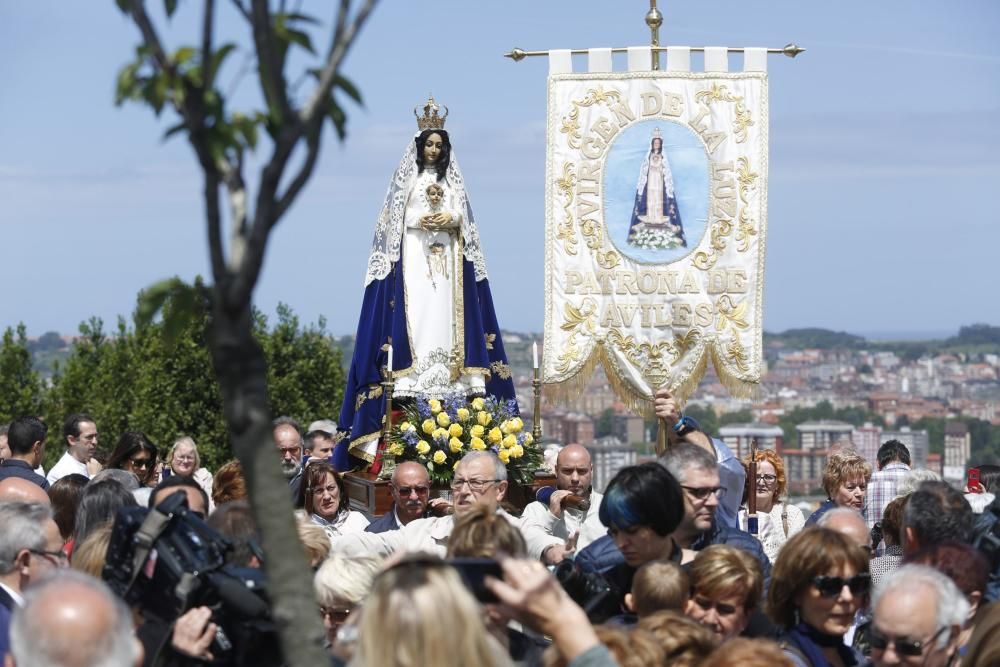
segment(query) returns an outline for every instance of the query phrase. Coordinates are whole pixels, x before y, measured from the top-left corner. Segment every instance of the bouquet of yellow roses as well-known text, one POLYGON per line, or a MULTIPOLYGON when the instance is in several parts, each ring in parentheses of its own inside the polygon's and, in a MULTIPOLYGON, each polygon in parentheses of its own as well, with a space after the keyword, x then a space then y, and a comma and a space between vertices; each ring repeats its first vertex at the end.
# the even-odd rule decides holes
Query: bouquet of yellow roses
POLYGON ((542 454, 519 416, 516 401, 503 401, 492 396, 468 398, 460 393, 440 400, 419 396, 403 409, 403 419, 393 426, 385 453, 395 461, 416 461, 426 467, 433 483, 446 484, 451 480, 458 462, 467 451, 493 451, 507 467, 509 481, 521 484, 530 484, 542 460, 542 454))

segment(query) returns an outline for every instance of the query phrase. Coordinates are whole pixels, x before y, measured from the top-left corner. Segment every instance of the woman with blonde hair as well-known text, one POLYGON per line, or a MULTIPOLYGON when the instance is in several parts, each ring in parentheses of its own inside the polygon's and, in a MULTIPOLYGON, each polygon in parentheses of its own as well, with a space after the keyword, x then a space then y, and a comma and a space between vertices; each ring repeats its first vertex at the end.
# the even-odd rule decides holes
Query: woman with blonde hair
POLYGON ((190 436, 182 436, 174 442, 168 454, 165 467, 163 472, 164 476, 175 475, 183 477, 190 477, 203 489, 210 500, 209 513, 214 509, 214 503, 212 502, 213 476, 206 468, 202 467, 199 453, 195 442, 190 436))
POLYGON ((419 554, 400 561, 376 577, 371 593, 364 602, 358 626, 359 640, 350 665, 361 667, 421 667, 428 664, 437 667, 464 667, 472 665, 487 667, 512 665, 511 661, 495 639, 488 633, 482 619, 482 609, 464 585, 457 571, 436 557, 419 554))
POLYGON ((813 525, 829 510, 838 507, 853 509, 864 516, 867 487, 872 475, 872 465, 855 450, 847 449, 829 457, 822 478, 823 487, 828 497, 806 521, 806 525, 813 525))
MULTIPOLYGON (((787 483, 783 459, 773 450, 765 449, 756 451, 754 459, 756 463, 756 480, 750 479, 750 456, 743 460, 743 464, 747 471, 747 485, 746 494, 755 493, 758 522, 758 532, 756 536, 769 560, 773 563, 779 551, 788 538, 800 531, 805 523, 804 516, 799 508, 786 502, 787 483)), ((739 512, 740 528, 746 532, 748 512, 745 506, 739 512)))

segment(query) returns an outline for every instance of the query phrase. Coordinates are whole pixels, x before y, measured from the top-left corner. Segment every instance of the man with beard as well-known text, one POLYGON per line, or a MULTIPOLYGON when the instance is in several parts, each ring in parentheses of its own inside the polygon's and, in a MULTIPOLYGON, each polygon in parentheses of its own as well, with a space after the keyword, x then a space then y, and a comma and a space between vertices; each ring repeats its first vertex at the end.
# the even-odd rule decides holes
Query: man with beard
POLYGON ((556 461, 556 490, 552 492, 547 505, 537 500, 528 504, 523 513, 521 529, 527 543, 529 557, 541 559, 546 565, 555 565, 571 555, 577 548, 582 549, 608 532, 598 516, 603 495, 591 489, 593 471, 590 453, 580 444, 569 444, 561 450, 556 461), (590 504, 586 509, 573 504, 563 505, 567 500, 574 501, 580 499, 590 504))
MULTIPOLYGON (((398 464, 393 471, 389 487, 394 502, 392 507, 383 516, 369 524, 365 530, 372 533, 380 533, 401 528, 416 519, 426 518, 429 501, 430 485, 429 474, 425 467, 414 461, 405 461, 398 464)), ((435 499, 446 505, 445 500, 435 499)))
POLYGON ((283 416, 274 420, 272 434, 277 449, 281 457, 282 471, 287 480, 292 480, 298 473, 302 458, 304 445, 301 428, 297 422, 290 417, 283 416))

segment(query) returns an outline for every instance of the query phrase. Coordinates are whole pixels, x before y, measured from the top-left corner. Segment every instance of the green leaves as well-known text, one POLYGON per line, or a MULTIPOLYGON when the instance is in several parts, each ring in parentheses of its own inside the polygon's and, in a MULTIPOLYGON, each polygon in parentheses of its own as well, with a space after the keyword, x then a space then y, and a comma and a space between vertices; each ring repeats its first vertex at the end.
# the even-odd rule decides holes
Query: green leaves
POLYGON ((174 277, 156 283, 139 293, 135 319, 136 329, 142 329, 150 326, 158 313, 162 315, 163 339, 168 348, 174 345, 183 331, 189 326, 192 320, 206 309, 208 295, 202 284, 189 285, 178 278, 174 277))

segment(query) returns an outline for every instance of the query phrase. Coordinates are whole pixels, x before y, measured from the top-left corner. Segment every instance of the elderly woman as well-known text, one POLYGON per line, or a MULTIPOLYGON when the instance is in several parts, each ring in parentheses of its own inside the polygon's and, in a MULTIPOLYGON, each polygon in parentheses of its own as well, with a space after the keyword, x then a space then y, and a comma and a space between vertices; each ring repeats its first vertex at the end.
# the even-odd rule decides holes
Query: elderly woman
POLYGON ((338 631, 354 610, 358 608, 370 592, 374 579, 380 567, 379 559, 371 557, 348 557, 335 553, 321 564, 314 578, 314 587, 327 635, 328 647, 332 647, 336 641, 338 631))
POLYGON ((699 552, 690 567, 691 595, 685 610, 686 615, 710 629, 719 643, 740 635, 748 624, 751 614, 760 602, 763 586, 763 576, 759 562, 745 550, 725 545, 711 545, 699 552))
MULTIPOLYGON (((773 563, 786 540, 801 530, 805 522, 801 511, 795 506, 788 503, 786 498, 787 484, 784 465, 780 456, 773 450, 757 450, 755 458, 756 464, 756 479, 752 480, 749 475, 750 463, 749 456, 742 462, 747 471, 747 495, 752 492, 755 496, 758 521, 758 532, 756 536, 761 543, 764 551, 768 558, 773 563)), ((747 531, 748 508, 742 507, 739 514, 740 528, 747 531)))
POLYGON ((822 527, 809 527, 791 538, 782 550, 772 571, 767 603, 767 611, 772 621, 783 629, 782 648, 797 667, 850 667, 864 663, 863 655, 844 644, 844 636, 853 624, 856 614, 866 601, 870 588, 867 555, 846 537, 837 532, 822 527))
POLYGON ((352 533, 363 532, 370 522, 361 512, 350 510, 345 487, 341 477, 329 462, 323 461, 308 464, 304 474, 305 480, 300 492, 300 502, 307 516, 316 524, 324 528, 330 538, 352 533))
POLYGON ((806 521, 806 525, 811 525, 817 522, 821 516, 834 507, 844 507, 852 509, 864 515, 867 489, 872 473, 871 464, 854 450, 844 450, 829 457, 823 474, 822 483, 828 497, 806 521))
MULTIPOLYGON (((213 488, 213 476, 207 469, 200 466, 200 458, 195 441, 190 437, 184 436, 177 439, 173 444, 167 457, 166 466, 163 472, 165 476, 172 474, 183 477, 191 477, 205 492, 211 500, 213 488)), ((210 511, 214 507, 210 506, 210 511)))

